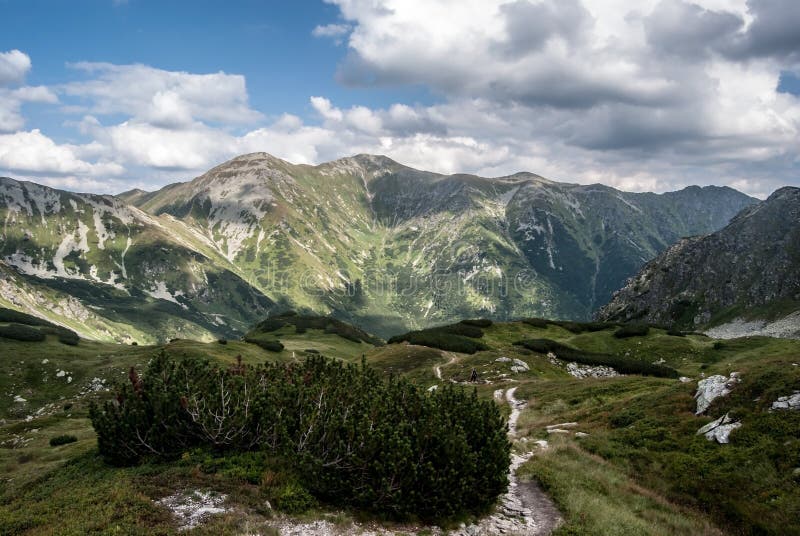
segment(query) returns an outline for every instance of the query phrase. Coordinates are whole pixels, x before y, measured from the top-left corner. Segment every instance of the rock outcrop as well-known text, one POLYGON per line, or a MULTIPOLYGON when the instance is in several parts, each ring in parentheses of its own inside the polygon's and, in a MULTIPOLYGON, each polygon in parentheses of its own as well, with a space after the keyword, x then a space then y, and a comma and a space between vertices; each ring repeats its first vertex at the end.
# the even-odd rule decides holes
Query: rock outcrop
POLYGON ((776 401, 772 403, 771 409, 776 410, 800 410, 800 391, 795 391, 793 395, 779 397, 776 401))
POLYGON ((714 440, 721 444, 725 444, 729 443, 729 437, 732 431, 742 426, 741 423, 733 420, 727 413, 725 415, 716 420, 711 422, 700 428, 697 432, 698 435, 703 434, 709 441, 714 440))
POLYGON ((725 326, 717 331, 724 336, 739 336, 757 334, 800 337, 800 317, 793 313, 800 310, 800 188, 786 187, 775 191, 766 201, 745 209, 724 228, 709 235, 682 239, 648 264, 621 289, 596 315, 600 320, 641 321, 695 330, 709 328, 724 322, 725 326))
POLYGON ((695 396, 697 406, 696 411, 698 415, 704 413, 715 399, 729 394, 735 385, 740 381, 738 372, 732 372, 729 378, 721 375, 714 375, 699 381, 697 390, 695 396))

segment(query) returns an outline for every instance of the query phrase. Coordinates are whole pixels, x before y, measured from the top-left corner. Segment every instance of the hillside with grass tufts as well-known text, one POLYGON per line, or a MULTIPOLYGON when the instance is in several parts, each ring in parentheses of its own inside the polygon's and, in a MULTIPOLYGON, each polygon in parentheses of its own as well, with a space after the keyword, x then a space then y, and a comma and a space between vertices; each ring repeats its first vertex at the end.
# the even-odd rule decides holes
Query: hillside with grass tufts
MULTIPOLYGON (((220 533, 303 534, 462 534, 513 532, 544 534, 800 534, 800 457, 800 341, 755 337, 721 341, 706 336, 645 325, 565 322, 534 318, 511 322, 470 319, 400 335, 387 343, 336 319, 292 313, 273 315, 254 325, 245 338, 206 342, 184 339, 147 347, 84 340, 62 341, 63 328, 9 310, 0 317, 0 530, 3 534, 80 534, 92 532, 216 534, 220 533), (115 467, 105 462, 88 414, 91 404, 120 404, 136 395, 141 381, 148 390, 154 369, 173 362, 173 373, 202 372, 192 381, 207 382, 214 375, 250 385, 257 371, 288 372, 289 383, 269 392, 278 397, 293 384, 308 386, 286 400, 304 407, 303 396, 320 395, 317 371, 325 359, 355 366, 341 378, 357 378, 356 369, 366 364, 368 383, 380 391, 398 381, 416 397, 447 397, 453 389, 495 406, 508 421, 511 485, 487 511, 436 511, 391 513, 328 495, 325 487, 340 480, 312 482, 291 451, 229 447, 214 449, 192 441, 179 452, 143 458, 130 467, 115 467), (464 352, 458 348, 464 338, 481 344, 464 352), (263 341, 280 342, 280 347, 264 348, 263 341)), ((198 395, 165 397, 159 409, 191 421, 198 395)), ((362 418, 357 389, 348 389, 345 399, 362 418)), ((318 418, 336 419, 335 406, 323 405, 318 418)), ((309 463, 329 455, 314 446, 309 463)), ((413 496, 391 495, 404 504, 415 505, 413 496)), ((299 453, 289 426, 289 444, 299 453)), ((247 415, 232 411, 231 420, 247 415)))

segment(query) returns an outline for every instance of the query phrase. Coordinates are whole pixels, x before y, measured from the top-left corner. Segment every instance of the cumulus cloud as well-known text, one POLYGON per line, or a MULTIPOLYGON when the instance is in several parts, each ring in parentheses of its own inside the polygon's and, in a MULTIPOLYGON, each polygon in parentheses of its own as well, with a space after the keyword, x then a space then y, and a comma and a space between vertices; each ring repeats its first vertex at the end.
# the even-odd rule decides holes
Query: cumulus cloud
POLYGON ((30 57, 18 50, 12 50, 7 52, 0 52, 0 133, 7 133, 16 131, 24 127, 25 121, 21 109, 24 102, 40 103, 57 103, 57 96, 48 88, 40 86, 34 87, 26 86, 16 87, 24 82, 26 76, 31 67, 30 57))
POLYGON ((98 177, 118 174, 123 171, 122 166, 114 163, 90 163, 82 160, 76 156, 76 152, 81 151, 79 147, 68 145, 59 145, 36 129, 0 136, 0 169, 5 169, 26 174, 53 174, 57 175, 80 174, 98 177))
POLYGON ((85 103, 84 111, 96 115, 123 114, 165 128, 179 128, 185 126, 193 119, 223 124, 244 124, 256 122, 262 118, 261 114, 249 106, 245 80, 243 76, 221 72, 208 74, 197 74, 162 70, 144 65, 117 65, 105 63, 80 62, 70 65, 76 70, 86 74, 90 79, 65 84, 60 90, 66 95, 76 98, 85 103))
POLYGON ((4 86, 22 82, 31 67, 31 62, 28 55, 18 50, 12 50, 5 52, 0 52, 0 86, 4 86))
MULTIPOLYGON (((800 106, 797 96, 776 92, 781 71, 796 70, 800 45, 800 4, 792 0, 645 0, 634 4, 621 0, 469 0, 430 2, 423 0, 332 0, 352 28, 348 42, 349 52, 337 74, 343 83, 355 86, 413 85, 431 88, 444 102, 414 113, 427 120, 407 130, 394 129, 380 112, 383 139, 395 138, 466 139, 496 149, 483 154, 509 154, 505 165, 488 163, 463 170, 491 169, 510 172, 509 166, 523 164, 534 151, 540 174, 551 169, 557 178, 569 180, 601 180, 638 189, 666 189, 692 181, 741 183, 749 173, 752 181, 776 186, 797 181, 797 149, 800 106), (465 115, 474 119, 470 125, 458 119, 465 115)), ((335 108, 319 110, 327 127, 357 129, 346 121, 349 112, 334 120, 335 108)), ((449 168, 447 153, 430 150, 427 168, 449 168)))

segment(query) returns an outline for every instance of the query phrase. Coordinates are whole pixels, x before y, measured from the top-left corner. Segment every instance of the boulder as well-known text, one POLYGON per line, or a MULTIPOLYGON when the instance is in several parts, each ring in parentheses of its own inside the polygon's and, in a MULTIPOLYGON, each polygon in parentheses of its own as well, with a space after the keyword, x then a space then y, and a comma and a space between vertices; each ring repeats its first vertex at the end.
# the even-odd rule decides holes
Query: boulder
POLYGON ((721 375, 714 375, 699 381, 697 391, 695 397, 697 406, 696 413, 698 415, 704 413, 715 399, 729 394, 734 386, 740 381, 738 372, 731 372, 729 379, 721 375))
POLYGON ((716 420, 711 422, 700 428, 697 432, 698 435, 703 434, 709 441, 714 440, 721 444, 725 444, 729 443, 729 437, 731 432, 741 426, 741 423, 735 421, 726 413, 725 415, 716 420))
POLYGON ((800 410, 800 391, 795 391, 793 395, 779 397, 772 405, 771 409, 776 410, 800 410))

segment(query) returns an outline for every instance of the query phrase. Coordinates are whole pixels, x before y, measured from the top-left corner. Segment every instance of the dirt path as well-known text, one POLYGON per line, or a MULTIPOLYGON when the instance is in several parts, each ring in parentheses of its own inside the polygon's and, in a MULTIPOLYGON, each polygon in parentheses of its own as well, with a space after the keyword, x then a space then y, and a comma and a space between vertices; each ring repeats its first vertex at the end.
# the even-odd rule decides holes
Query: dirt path
MULTIPOLYGON (((516 475, 517 469, 534 455, 533 451, 520 454, 512 453, 509 474, 509 487, 507 493, 503 496, 495 513, 481 520, 479 524, 469 526, 452 534, 460 536, 507 534, 515 534, 537 536, 549 535, 562 521, 561 516, 551 499, 541 490, 537 483, 530 481, 519 481, 516 475)), ((517 434, 517 423, 522 410, 527 404, 515 398, 516 386, 504 392, 500 390, 495 391, 495 399, 500 400, 504 398, 511 408, 511 413, 508 420, 508 436, 513 442, 517 434)))
MULTIPOLYGON (((436 378, 441 381, 442 380, 441 365, 435 365, 433 368, 436 378)), ((456 362, 457 358, 455 354, 445 352, 444 355, 450 355, 450 360, 443 366, 449 366, 456 362)))

